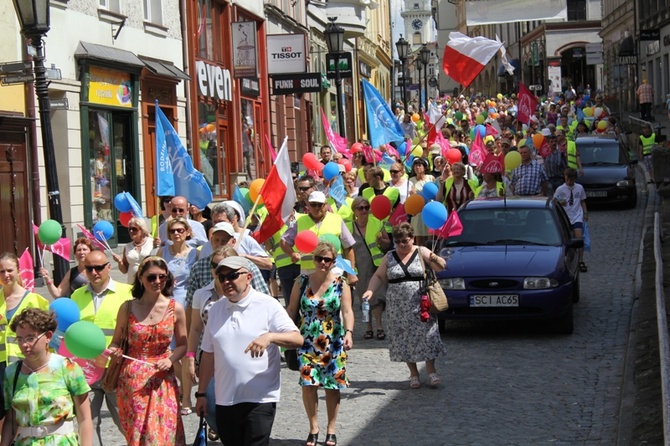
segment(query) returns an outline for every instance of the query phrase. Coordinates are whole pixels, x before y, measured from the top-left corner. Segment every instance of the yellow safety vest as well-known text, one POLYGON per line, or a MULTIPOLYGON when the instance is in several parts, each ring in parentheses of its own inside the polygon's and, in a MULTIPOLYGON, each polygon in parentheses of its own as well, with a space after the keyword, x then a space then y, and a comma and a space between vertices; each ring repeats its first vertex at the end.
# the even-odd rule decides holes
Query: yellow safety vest
MULTIPOLYGON (((334 235, 340 239, 341 233, 341 229, 343 221, 339 215, 329 212, 327 212, 319 224, 315 223, 309 215, 303 215, 296 220, 297 235, 306 230, 316 233, 319 237, 323 235, 330 234, 334 235)), ((301 269, 306 270, 314 269, 313 259, 313 255, 311 254, 302 254, 300 261, 300 265, 301 269)), ((337 254, 341 254, 342 248, 337 254)))
POLYGON ((567 160, 568 167, 575 169, 579 168, 578 167, 577 162, 577 152, 576 143, 573 141, 567 141, 567 146, 566 150, 567 160))
MULTIPOLYGON (((504 183, 502 182, 496 182, 496 191, 498 196, 501 197, 505 195, 505 190, 504 183)), ((485 183, 483 183, 474 190, 475 199, 476 198, 477 198, 482 189, 485 187, 485 183)))
MULTIPOLYGON (((383 252, 379 246, 376 239, 377 235, 383 231, 389 232, 389 228, 391 225, 387 222, 382 221, 371 215, 369 215, 364 236, 364 240, 370 251, 374 265, 379 266, 384 256, 383 252)), ((354 227, 354 223, 347 223, 347 227, 352 234, 358 233, 358 229, 354 227)))
POLYGON ((642 141, 643 147, 643 155, 650 155, 652 149, 655 144, 655 139, 656 135, 652 133, 649 137, 645 137, 642 135, 639 136, 641 143, 642 141))
POLYGON ((331 209, 335 210, 337 214, 341 216, 345 223, 353 222, 354 213, 352 208, 353 198, 345 197, 345 204, 344 204, 338 208, 337 202, 332 198, 328 196, 327 202, 331 207, 331 209))
POLYGON ((49 313, 49 301, 40 295, 35 293, 27 293, 22 299, 11 320, 7 320, 6 316, 7 312, 7 307, 4 292, 0 289, 0 314, 2 317, 0 320, 0 362, 5 362, 10 363, 24 357, 16 341, 16 336, 15 332, 11 330, 10 325, 11 321, 17 315, 27 308, 39 308, 49 313))
POLYGON ((114 281, 114 291, 108 289, 96 313, 93 298, 88 286, 83 286, 78 289, 71 295, 71 299, 76 303, 80 310, 80 320, 84 320, 92 322, 103 330, 106 340, 106 346, 108 347, 112 340, 120 307, 125 302, 133 299, 131 292, 132 285, 121 283, 114 281))
MULTIPOLYGON (((446 207, 447 202, 447 198, 450 191, 453 185, 454 180, 453 176, 446 179, 444 185, 445 189, 443 203, 446 207)), ((477 188, 479 184, 477 179, 470 179, 466 180, 470 188, 474 192, 477 188)), ((476 198, 476 193, 475 196, 476 198)))
MULTIPOLYGON (((281 238, 288 228, 285 224, 281 229, 274 234, 269 240, 271 245, 271 255, 277 268, 288 266, 292 264, 291 257, 285 253, 282 249, 280 244, 281 238)), ((295 246, 292 251, 296 252, 295 246)))
MULTIPOLYGON (((399 203, 400 195, 399 190, 393 187, 388 186, 383 193, 390 201, 393 209, 399 203)), ((375 189, 371 186, 363 190, 362 197, 366 198, 370 204, 375 197, 375 189)))

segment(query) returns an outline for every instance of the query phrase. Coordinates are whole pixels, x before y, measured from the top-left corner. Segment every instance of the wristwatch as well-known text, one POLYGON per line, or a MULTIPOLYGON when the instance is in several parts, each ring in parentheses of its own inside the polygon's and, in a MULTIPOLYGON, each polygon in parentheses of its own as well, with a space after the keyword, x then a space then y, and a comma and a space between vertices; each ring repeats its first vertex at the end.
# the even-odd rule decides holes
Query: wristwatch
POLYGON ((195 397, 198 398, 202 397, 206 397, 206 393, 203 393, 195 392, 195 397))

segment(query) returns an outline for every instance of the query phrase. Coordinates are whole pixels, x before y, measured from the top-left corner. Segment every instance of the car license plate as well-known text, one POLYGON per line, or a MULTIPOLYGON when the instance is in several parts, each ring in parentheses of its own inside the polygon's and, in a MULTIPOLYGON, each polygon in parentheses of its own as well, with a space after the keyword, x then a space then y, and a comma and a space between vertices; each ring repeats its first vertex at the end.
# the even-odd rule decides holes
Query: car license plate
POLYGON ((607 191, 587 191, 586 194, 587 197, 607 197, 607 191))
POLYGON ((470 297, 470 307, 519 307, 519 295, 474 295, 470 297))

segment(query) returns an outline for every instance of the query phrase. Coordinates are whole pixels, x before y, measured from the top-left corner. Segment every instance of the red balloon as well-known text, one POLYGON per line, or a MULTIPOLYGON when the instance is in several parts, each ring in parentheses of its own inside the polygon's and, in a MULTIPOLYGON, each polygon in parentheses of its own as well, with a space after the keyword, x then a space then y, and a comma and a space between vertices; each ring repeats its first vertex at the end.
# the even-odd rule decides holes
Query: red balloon
POLYGON ((133 219, 133 214, 130 212, 123 212, 119 213, 119 221, 124 227, 128 227, 129 222, 132 217, 133 219))
POLYGON ((353 153, 359 152, 363 151, 363 144, 359 142, 356 142, 351 146, 350 151, 353 153))
POLYGON ((346 159, 343 158, 341 159, 337 162, 345 167, 345 172, 349 172, 352 170, 352 166, 350 161, 346 159))
POLYGON ((298 250, 303 253, 309 253, 313 252, 316 247, 318 243, 318 238, 317 234, 309 230, 304 230, 296 235, 295 241, 295 245, 298 250))
POLYGON ((450 164, 453 164, 462 160, 462 155, 460 150, 453 148, 452 148, 448 150, 446 155, 448 160, 450 164))
POLYGON ((321 164, 313 153, 309 152, 303 155, 302 161, 304 165, 305 165, 307 169, 316 170, 320 170, 319 167, 321 164))
POLYGON ((372 199, 370 205, 372 214, 378 219, 382 220, 389 216, 392 208, 392 205, 389 198, 384 195, 378 195, 372 199))

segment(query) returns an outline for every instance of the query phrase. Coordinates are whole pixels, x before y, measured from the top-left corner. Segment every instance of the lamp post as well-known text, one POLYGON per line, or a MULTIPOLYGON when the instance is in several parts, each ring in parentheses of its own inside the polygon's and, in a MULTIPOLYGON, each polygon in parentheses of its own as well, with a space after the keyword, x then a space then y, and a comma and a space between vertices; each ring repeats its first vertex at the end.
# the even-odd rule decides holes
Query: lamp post
MULTIPOLYGON (((55 149, 50 118, 50 105, 48 91, 43 43, 42 39, 50 29, 50 0, 13 0, 14 4, 24 37, 31 40, 31 44, 35 49, 36 53, 33 57, 35 81, 35 90, 38 100, 47 188, 50 218, 62 224, 63 220, 56 163, 55 149)), ((54 259, 54 278, 56 282, 60 282, 68 271, 69 265, 66 260, 56 255, 54 259)), ((64 228, 62 228, 62 236, 64 236, 64 228)))
POLYGON ((346 137, 342 99, 342 80, 340 76, 339 55, 343 52, 344 40, 344 28, 343 28, 335 23, 337 17, 329 17, 330 22, 326 27, 324 32, 328 49, 328 55, 334 54, 336 58, 335 67, 335 79, 337 99, 338 120, 340 136, 347 138, 346 137))
POLYGON ((428 85, 427 76, 427 71, 428 65, 430 61, 430 57, 431 51, 427 46, 428 45, 424 44, 419 52, 419 56, 420 62, 424 68, 424 111, 427 112, 428 110, 428 102, 427 89, 428 85))
POLYGON ((401 34, 399 40, 395 43, 396 47, 401 64, 402 72, 402 80, 401 89, 404 111, 407 112, 406 84, 407 83, 406 68, 406 63, 409 51, 409 42, 404 39, 401 34))
POLYGON ((415 65, 418 71, 418 83, 419 87, 418 94, 418 103, 417 112, 421 113, 421 94, 422 80, 421 82, 422 76, 421 74, 422 70, 422 64, 418 57, 415 60, 415 65))

